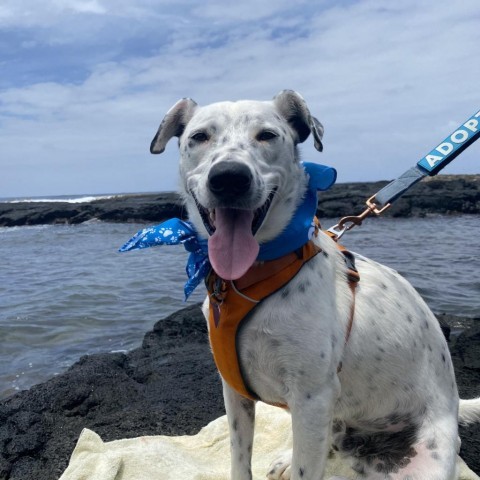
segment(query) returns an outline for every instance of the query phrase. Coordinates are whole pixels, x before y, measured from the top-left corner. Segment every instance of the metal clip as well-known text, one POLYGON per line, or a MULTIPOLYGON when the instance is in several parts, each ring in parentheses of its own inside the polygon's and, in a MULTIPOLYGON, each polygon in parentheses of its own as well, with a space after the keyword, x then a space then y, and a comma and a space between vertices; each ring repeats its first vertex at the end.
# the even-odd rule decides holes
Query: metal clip
POLYGON ((210 294, 210 298, 214 300, 218 305, 222 304, 225 298, 227 290, 226 282, 222 279, 220 277, 216 276, 213 283, 212 287, 213 287, 211 292, 210 294))
POLYGON ((327 231, 333 234, 337 242, 341 238, 344 233, 350 230, 356 226, 360 226, 367 217, 373 213, 378 216, 392 205, 388 203, 380 209, 377 206, 374 202, 375 194, 366 201, 367 208, 360 215, 354 216, 347 216, 342 218, 339 223, 331 227, 327 231))
POLYGON ((377 216, 381 214, 386 210, 391 207, 391 203, 386 203, 380 210, 374 202, 376 195, 371 196, 366 202, 366 204, 368 208, 371 212, 376 214, 377 216))

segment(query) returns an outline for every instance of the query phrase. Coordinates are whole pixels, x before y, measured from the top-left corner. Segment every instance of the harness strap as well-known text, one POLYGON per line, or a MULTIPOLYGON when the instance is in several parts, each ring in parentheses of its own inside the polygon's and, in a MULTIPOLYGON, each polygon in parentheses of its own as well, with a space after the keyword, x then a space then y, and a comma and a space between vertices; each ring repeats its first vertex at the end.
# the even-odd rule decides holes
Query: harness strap
MULTIPOLYGON (((224 380, 234 389, 244 397, 254 400, 259 400, 258 396, 245 383, 238 357, 237 339, 239 330, 244 322, 249 318, 250 314, 259 303, 283 287, 294 278, 306 262, 322 251, 314 242, 310 241, 301 248, 276 260, 259 263, 251 268, 243 277, 235 281, 224 281, 212 270, 206 279, 206 284, 210 300, 208 321, 209 325, 209 338, 216 366, 224 380)), ((343 246, 336 243, 337 248, 342 252, 347 268, 347 279, 352 295, 349 319, 345 334, 345 343, 348 342, 352 330, 355 308, 355 296, 356 286, 359 280, 359 274, 355 267, 353 255, 343 246)), ((340 362, 337 372, 341 371, 342 366, 340 362)), ((276 405, 282 407, 286 405, 276 405)))
POLYGON ((253 273, 247 276, 245 282, 239 280, 226 282, 221 279, 212 271, 206 280, 207 288, 210 296, 209 315, 209 337, 215 362, 222 377, 228 384, 244 397, 257 400, 258 396, 248 388, 244 381, 244 377, 238 360, 237 333, 252 311, 260 302, 279 290, 295 277, 305 263, 321 252, 321 248, 309 240, 298 253, 293 253, 279 259, 270 261, 262 264, 262 280, 258 281, 259 277, 255 277, 253 273), (268 277, 263 273, 263 269, 269 272, 268 277))
POLYGON ((243 290, 276 274, 296 261, 302 259, 303 249, 301 248, 296 251, 286 255, 278 259, 272 261, 259 263, 251 267, 243 277, 235 281, 235 285, 238 290, 243 290))
MULTIPOLYGON (((360 280, 360 276, 355 265, 355 260, 353 254, 342 245, 338 243, 338 239, 336 235, 329 231, 324 231, 334 242, 343 255, 347 268, 347 276, 348 284, 352 293, 352 300, 350 308, 350 314, 345 336, 345 344, 347 344, 350 337, 354 319, 355 309, 356 289, 357 285, 360 280)), ((342 363, 341 361, 337 369, 338 374, 342 369, 342 363)))

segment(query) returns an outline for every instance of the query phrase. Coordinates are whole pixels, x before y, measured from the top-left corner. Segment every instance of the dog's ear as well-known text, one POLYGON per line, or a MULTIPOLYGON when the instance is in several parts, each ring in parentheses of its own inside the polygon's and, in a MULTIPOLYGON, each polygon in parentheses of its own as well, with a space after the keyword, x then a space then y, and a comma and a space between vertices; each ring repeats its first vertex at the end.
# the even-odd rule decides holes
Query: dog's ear
POLYGON ((273 100, 275 105, 279 112, 284 116, 291 126, 297 133, 298 139, 298 143, 304 142, 312 132, 314 143, 316 149, 321 152, 323 149, 322 139, 324 131, 323 125, 314 117, 310 113, 305 101, 301 95, 294 91, 290 90, 282 90, 273 100))
POLYGON ((150 145, 150 152, 154 154, 159 154, 164 151, 167 143, 173 136, 180 137, 184 131, 185 127, 192 117, 197 106, 196 102, 189 98, 184 98, 180 100, 168 111, 160 125, 156 134, 150 145))

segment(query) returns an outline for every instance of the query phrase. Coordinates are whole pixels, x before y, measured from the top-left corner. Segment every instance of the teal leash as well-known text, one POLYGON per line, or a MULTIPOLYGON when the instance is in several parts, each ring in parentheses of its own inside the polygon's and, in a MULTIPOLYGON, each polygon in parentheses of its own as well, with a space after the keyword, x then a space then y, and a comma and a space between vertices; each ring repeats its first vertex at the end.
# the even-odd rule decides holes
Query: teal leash
POLYGON ((344 233, 361 224, 365 218, 372 214, 379 215, 389 208, 393 202, 426 176, 435 176, 461 153, 480 137, 480 111, 478 111, 426 155, 419 160, 416 165, 410 168, 399 177, 388 184, 366 201, 367 209, 358 216, 348 216, 341 219, 338 223, 327 230, 337 240, 341 238, 344 233))

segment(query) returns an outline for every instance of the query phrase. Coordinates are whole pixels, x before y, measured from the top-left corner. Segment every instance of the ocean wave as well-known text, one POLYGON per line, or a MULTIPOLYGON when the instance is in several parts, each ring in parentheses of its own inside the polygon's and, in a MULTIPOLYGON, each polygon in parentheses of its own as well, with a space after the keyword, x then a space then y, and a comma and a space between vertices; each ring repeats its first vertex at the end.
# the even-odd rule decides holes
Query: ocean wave
POLYGON ((87 196, 69 197, 58 197, 32 198, 10 199, 4 200, 4 203, 70 203, 74 204, 79 203, 89 203, 98 200, 111 199, 123 195, 85 195, 87 196))
POLYGON ((18 231, 33 230, 43 230, 56 227, 55 225, 43 224, 39 225, 26 225, 18 226, 6 227, 0 226, 0 234, 14 234, 18 231))

